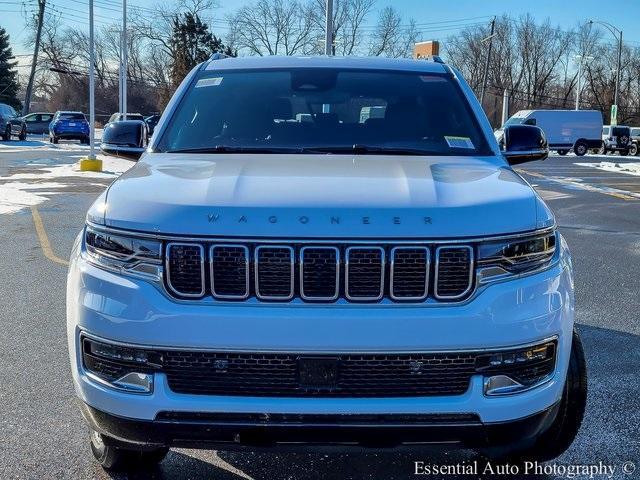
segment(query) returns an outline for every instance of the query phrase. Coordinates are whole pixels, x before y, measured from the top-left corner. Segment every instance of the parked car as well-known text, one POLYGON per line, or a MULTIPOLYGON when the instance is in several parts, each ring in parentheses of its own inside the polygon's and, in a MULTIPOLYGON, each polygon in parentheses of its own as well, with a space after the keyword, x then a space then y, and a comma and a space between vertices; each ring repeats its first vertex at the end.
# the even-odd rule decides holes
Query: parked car
POLYGON ((28 114, 22 117, 22 119, 26 125, 27 133, 32 134, 44 134, 49 133, 49 125, 54 117, 54 113, 41 112, 37 112, 28 114))
POLYGON ((112 114, 107 123, 125 120, 134 120, 145 121, 145 118, 139 113, 128 113, 126 114, 117 112, 112 114))
MULTIPOLYGON (((600 111, 592 110, 522 110, 513 115, 505 124, 505 126, 518 124, 533 125, 540 127, 545 133, 551 150, 555 150, 559 155, 565 155, 572 149, 577 156, 583 156, 591 149, 599 149, 602 144, 601 136, 603 125, 602 115, 600 111)), ((502 129, 498 129, 495 137, 500 138, 502 129)))
POLYGON ((50 142, 56 144, 62 139, 80 140, 81 144, 90 144, 90 131, 89 124, 85 116, 82 112, 70 111, 57 111, 49 126, 49 136, 50 142))
POLYGON ((617 152, 621 155, 625 156, 629 154, 632 146, 631 133, 630 127, 626 126, 615 126, 605 125, 602 130, 602 146, 599 152, 601 154, 606 154, 610 152, 617 152))
POLYGON ((629 150, 629 154, 635 156, 637 155, 639 150, 638 146, 640 141, 640 127, 631 127, 630 131, 632 142, 632 143, 629 150))
POLYGON ((4 141, 10 141, 12 136, 17 136, 23 142, 26 138, 27 132, 25 124, 23 120, 19 118, 15 110, 9 105, 0 103, 0 135, 4 141))
POLYGON ((586 367, 580 339, 574 329, 574 285, 570 253, 548 205, 511 166, 548 157, 545 133, 535 125, 506 125, 501 150, 480 104, 460 73, 440 60, 334 57, 251 57, 228 59, 216 56, 191 70, 168 104, 167 122, 155 133, 145 154, 127 173, 117 178, 90 208, 71 255, 67 287, 67 327, 72 376, 84 416, 91 429, 91 450, 103 468, 150 465, 161 461, 171 446, 214 448, 291 446, 361 448, 445 445, 479 449, 486 457, 552 459, 569 448, 582 422, 586 400, 586 367), (362 112, 384 106, 373 119, 362 112))
POLYGON ((148 128, 149 136, 153 135, 155 128, 159 121, 161 117, 161 115, 159 114, 155 114, 145 118, 145 122, 146 122, 148 128))

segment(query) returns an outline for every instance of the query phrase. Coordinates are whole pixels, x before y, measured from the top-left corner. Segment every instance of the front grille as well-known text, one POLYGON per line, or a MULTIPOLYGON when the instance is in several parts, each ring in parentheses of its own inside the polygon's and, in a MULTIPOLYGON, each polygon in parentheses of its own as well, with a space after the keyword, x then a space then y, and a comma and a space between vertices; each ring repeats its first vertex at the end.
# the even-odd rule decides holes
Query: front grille
POLYGON ((400 397, 461 395, 467 391, 473 376, 507 375, 525 386, 531 386, 547 378, 555 369, 557 345, 556 340, 546 341, 537 345, 503 350, 419 353, 354 353, 320 354, 241 352, 151 349, 114 345, 83 337, 81 342, 83 363, 85 370, 107 381, 113 381, 131 372, 164 373, 171 390, 177 393, 200 395, 285 397, 400 397))
POLYGON ((204 250, 202 246, 198 244, 176 243, 170 243, 167 247, 167 283, 170 289, 179 296, 190 297, 201 297, 204 293, 204 250))
POLYGON ((172 391, 184 394, 316 397, 393 397, 447 395, 460 395, 467 390, 471 376, 475 373, 475 354, 470 354, 342 355, 338 357, 339 375, 334 388, 306 387, 300 384, 298 362, 299 355, 293 354, 247 353, 226 353, 170 351, 163 353, 163 368, 172 391))
POLYGON ((210 243, 204 241, 200 243, 168 243, 166 250, 166 279, 169 292, 180 298, 202 298, 208 295, 221 300, 245 300, 253 296, 264 301, 289 301, 297 296, 305 301, 328 302, 342 300, 353 302, 376 302, 385 298, 400 302, 421 302, 430 299, 442 301, 460 301, 470 295, 473 289, 474 257, 473 247, 468 245, 351 245, 347 244, 329 245, 300 244, 210 243))

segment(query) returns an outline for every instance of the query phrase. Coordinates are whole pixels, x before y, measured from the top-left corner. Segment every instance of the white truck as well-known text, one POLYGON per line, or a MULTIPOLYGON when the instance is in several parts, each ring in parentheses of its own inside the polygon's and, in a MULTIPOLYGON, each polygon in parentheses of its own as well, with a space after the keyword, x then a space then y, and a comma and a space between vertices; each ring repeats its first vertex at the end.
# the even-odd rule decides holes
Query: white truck
POLYGON ((601 112, 596 110, 521 110, 514 114, 495 134, 497 140, 501 138, 504 126, 520 124, 538 126, 544 131, 551 150, 555 150, 561 155, 566 155, 572 148, 576 155, 583 156, 591 149, 600 149, 602 142, 601 136, 603 124, 601 112))

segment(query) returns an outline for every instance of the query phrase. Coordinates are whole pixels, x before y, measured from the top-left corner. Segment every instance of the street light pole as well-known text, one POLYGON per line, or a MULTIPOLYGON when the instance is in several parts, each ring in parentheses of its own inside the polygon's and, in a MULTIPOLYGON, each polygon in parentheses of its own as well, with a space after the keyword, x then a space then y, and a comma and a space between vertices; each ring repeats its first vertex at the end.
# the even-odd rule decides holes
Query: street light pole
POLYGON ((123 14, 122 21, 122 29, 120 51, 120 74, 119 78, 120 82, 120 104, 119 111, 124 115, 124 119, 126 119, 127 107, 127 81, 128 61, 127 19, 127 0, 123 0, 122 3, 123 14))
POLYGON ((610 23, 598 20, 589 20, 589 25, 597 24, 601 25, 608 29, 611 32, 618 43, 616 78, 615 84, 614 99, 614 105, 618 105, 619 88, 621 72, 621 59, 623 43, 623 33, 621 29, 619 29, 611 24, 610 23))
POLYGON ((89 77, 89 100, 90 130, 90 149, 89 160, 96 160, 95 151, 95 80, 94 67, 95 63, 94 40, 94 9, 93 0, 89 0, 89 44, 90 54, 89 77))

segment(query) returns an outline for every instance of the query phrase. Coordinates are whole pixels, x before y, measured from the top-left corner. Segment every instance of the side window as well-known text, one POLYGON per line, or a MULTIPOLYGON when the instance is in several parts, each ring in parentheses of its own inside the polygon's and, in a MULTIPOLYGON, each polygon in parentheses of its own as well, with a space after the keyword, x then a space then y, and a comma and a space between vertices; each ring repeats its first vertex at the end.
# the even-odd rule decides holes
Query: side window
POLYGON ((53 117, 51 114, 44 114, 40 115, 40 121, 45 122, 51 122, 51 121, 53 117))
POLYGON ((29 114, 31 115, 27 115, 24 119, 25 122, 30 123, 38 121, 38 115, 34 114, 29 114))
POLYGON ((534 118, 530 118, 523 122, 526 125, 536 126, 536 119, 534 118))

